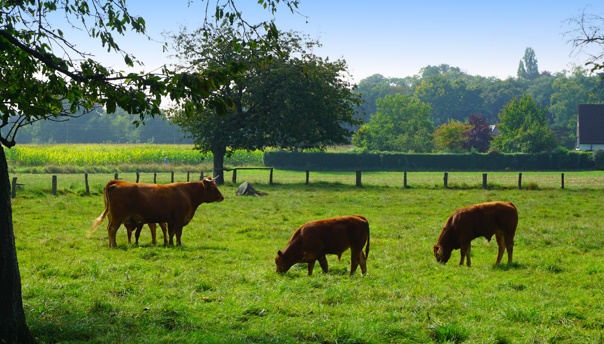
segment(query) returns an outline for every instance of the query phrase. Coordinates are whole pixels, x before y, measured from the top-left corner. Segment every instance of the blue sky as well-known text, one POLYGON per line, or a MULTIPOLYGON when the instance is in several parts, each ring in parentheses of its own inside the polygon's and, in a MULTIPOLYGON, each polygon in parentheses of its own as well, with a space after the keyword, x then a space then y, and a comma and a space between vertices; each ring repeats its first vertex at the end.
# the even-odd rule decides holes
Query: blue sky
MULTIPOLYGON (((540 71, 560 72, 572 68, 573 64, 583 65, 587 58, 586 54, 571 55, 572 47, 564 33, 572 29, 566 21, 584 11, 604 16, 604 2, 576 0, 570 1, 537 1, 525 0, 492 1, 448 0, 417 1, 395 0, 390 1, 332 0, 301 0, 298 14, 292 14, 284 7, 280 8, 275 17, 279 29, 299 31, 319 40, 324 46, 314 53, 332 59, 345 58, 355 83, 376 73, 389 77, 404 77, 418 74, 421 68, 430 65, 446 64, 457 67, 468 74, 504 78, 515 76, 519 62, 528 46, 535 50, 540 71)), ((189 7, 186 0, 161 1, 155 0, 129 0, 128 5, 131 13, 145 18, 149 35, 159 41, 163 41, 162 32, 178 32, 181 25, 193 29, 199 27, 205 16, 205 2, 194 0, 189 7)), ((123 48, 145 63, 145 70, 151 70, 171 61, 160 43, 148 41, 140 36, 129 35, 118 40, 123 48)), ((255 0, 238 0, 236 4, 250 23, 271 18, 270 13, 262 9, 255 0)), ((109 61, 117 68, 125 68, 117 61, 98 51, 98 59, 109 61)))

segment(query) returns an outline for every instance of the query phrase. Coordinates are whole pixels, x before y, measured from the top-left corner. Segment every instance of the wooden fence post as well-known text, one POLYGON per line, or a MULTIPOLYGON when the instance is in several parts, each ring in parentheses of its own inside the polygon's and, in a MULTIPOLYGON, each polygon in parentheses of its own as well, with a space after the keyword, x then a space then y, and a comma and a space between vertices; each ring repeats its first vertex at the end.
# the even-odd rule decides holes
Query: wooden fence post
POLYGON ((174 183, 174 173, 172 170, 171 175, 171 183, 174 183))
POLYGON ((54 175, 52 177, 52 193, 55 197, 56 196, 57 188, 57 177, 58 176, 54 175))
POLYGON ((136 173, 136 183, 139 183, 140 175, 138 171, 136 173))
POLYGON ((518 180, 518 189, 521 190, 522 186, 521 188, 522 180, 522 173, 519 173, 518 180))
POLYGON ((200 180, 199 178, 200 181, 204 179, 204 173, 202 170, 200 173, 200 180))
POLYGON ((487 189, 487 173, 483 173, 483 182, 482 187, 483 189, 487 189))
POLYGON ((561 188, 564 189, 564 173, 562 173, 561 176, 561 188))
POLYGON ((89 196, 90 196, 89 184, 88 179, 88 173, 85 173, 85 183, 86 195, 89 196))
POLYGON ((232 179, 232 183, 236 184, 237 182, 236 183, 237 175, 237 169, 235 169, 237 168, 233 169, 232 179))
POLYGON ((154 172, 154 176, 153 181, 154 185, 156 182, 157 172, 154 172))
POLYGON ((405 170, 404 175, 404 187, 405 189, 408 188, 407 181, 407 173, 405 170))
POLYGON ((356 171, 356 186, 358 187, 362 187, 361 176, 361 171, 356 171))
POLYGON ((443 177, 444 183, 444 188, 447 189, 448 187, 448 174, 446 171, 444 174, 444 179, 443 177))
POLYGON ((306 170, 306 183, 308 186, 309 182, 309 170, 306 170))
POLYGON ((187 182, 191 181, 190 180, 190 173, 191 172, 187 171, 187 182))
POLYGON ((17 179, 17 178, 18 177, 13 177, 12 181, 11 192, 11 198, 16 198, 17 179))
POLYGON ((273 168, 271 168, 270 171, 269 181, 269 185, 272 185, 273 183, 273 168))

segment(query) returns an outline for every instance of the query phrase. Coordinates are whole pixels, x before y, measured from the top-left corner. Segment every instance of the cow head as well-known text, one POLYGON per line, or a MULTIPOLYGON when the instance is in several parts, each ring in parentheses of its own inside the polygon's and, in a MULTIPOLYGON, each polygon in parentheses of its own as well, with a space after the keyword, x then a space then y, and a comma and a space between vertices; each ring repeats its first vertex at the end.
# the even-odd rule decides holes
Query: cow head
POLYGON ((433 247, 435 257, 437 262, 445 264, 449 260, 451 256, 452 250, 448 250, 444 248, 441 245, 437 244, 433 247))
POLYGON ((284 273, 288 271, 294 263, 289 260, 283 253, 281 250, 279 250, 275 259, 276 267, 276 272, 280 273, 284 273))
POLYGON ((202 182, 206 191, 206 197, 207 201, 205 202, 220 202, 224 200, 223 196, 218 189, 217 185, 216 184, 215 177, 213 180, 212 177, 208 177, 203 180, 202 182))

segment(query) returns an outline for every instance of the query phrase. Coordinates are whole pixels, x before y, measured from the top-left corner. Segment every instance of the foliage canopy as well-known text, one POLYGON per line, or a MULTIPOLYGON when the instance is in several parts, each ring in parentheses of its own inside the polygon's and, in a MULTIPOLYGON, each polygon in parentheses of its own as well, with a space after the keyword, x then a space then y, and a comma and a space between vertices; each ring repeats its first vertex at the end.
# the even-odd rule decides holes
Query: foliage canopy
POLYGON ((513 100, 505 106, 499 115, 500 123, 497 128, 501 134, 493 139, 491 147, 502 152, 535 152, 548 151, 556 147, 557 144, 553 134, 547 123, 547 109, 540 106, 529 95, 525 94, 522 98, 513 100))

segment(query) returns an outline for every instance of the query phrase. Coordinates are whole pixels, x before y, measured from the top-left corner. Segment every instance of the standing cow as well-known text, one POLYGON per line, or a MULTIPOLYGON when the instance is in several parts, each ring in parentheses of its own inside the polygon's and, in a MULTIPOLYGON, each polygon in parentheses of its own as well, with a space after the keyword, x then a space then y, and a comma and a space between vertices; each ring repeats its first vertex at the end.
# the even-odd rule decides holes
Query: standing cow
POLYGON ((458 209, 449 217, 433 249, 437 262, 445 263, 450 259, 452 251, 456 249, 461 249, 461 259, 459 265, 462 266, 464 262, 464 258, 467 258, 467 266, 471 265, 470 253, 472 240, 478 237, 484 237, 489 241, 495 234, 498 246, 498 253, 496 264, 500 264, 504 251, 507 250, 508 258, 508 265, 512 262, 514 238, 518 222, 518 215, 517 210, 514 204, 510 202, 487 202, 458 209))
POLYGON ((318 260, 323 271, 328 273, 328 265, 325 254, 336 254, 340 258, 341 254, 350 247, 351 253, 351 265, 350 276, 354 275, 359 263, 364 276, 367 272, 366 261, 369 251, 369 227, 368 222, 363 216, 343 216, 333 218, 309 222, 296 230, 286 247, 283 251, 279 250, 275 259, 276 271, 280 273, 286 273, 295 263, 308 263, 308 276, 312 275, 316 259, 318 260), (365 254, 361 251, 365 245, 365 254))
POLYGON ((176 234, 177 245, 181 245, 182 228, 189 223, 199 205, 203 203, 219 202, 224 199, 213 178, 209 177, 201 181, 194 182, 163 184, 155 184, 133 183, 124 181, 114 180, 107 183, 104 189, 104 196, 105 210, 94 222, 90 234, 94 233, 106 216, 110 219, 107 227, 110 247, 117 247, 116 240, 116 232, 123 222, 132 219, 139 224, 160 223, 165 222, 168 226, 169 236, 169 245, 173 245, 173 238, 176 234))

